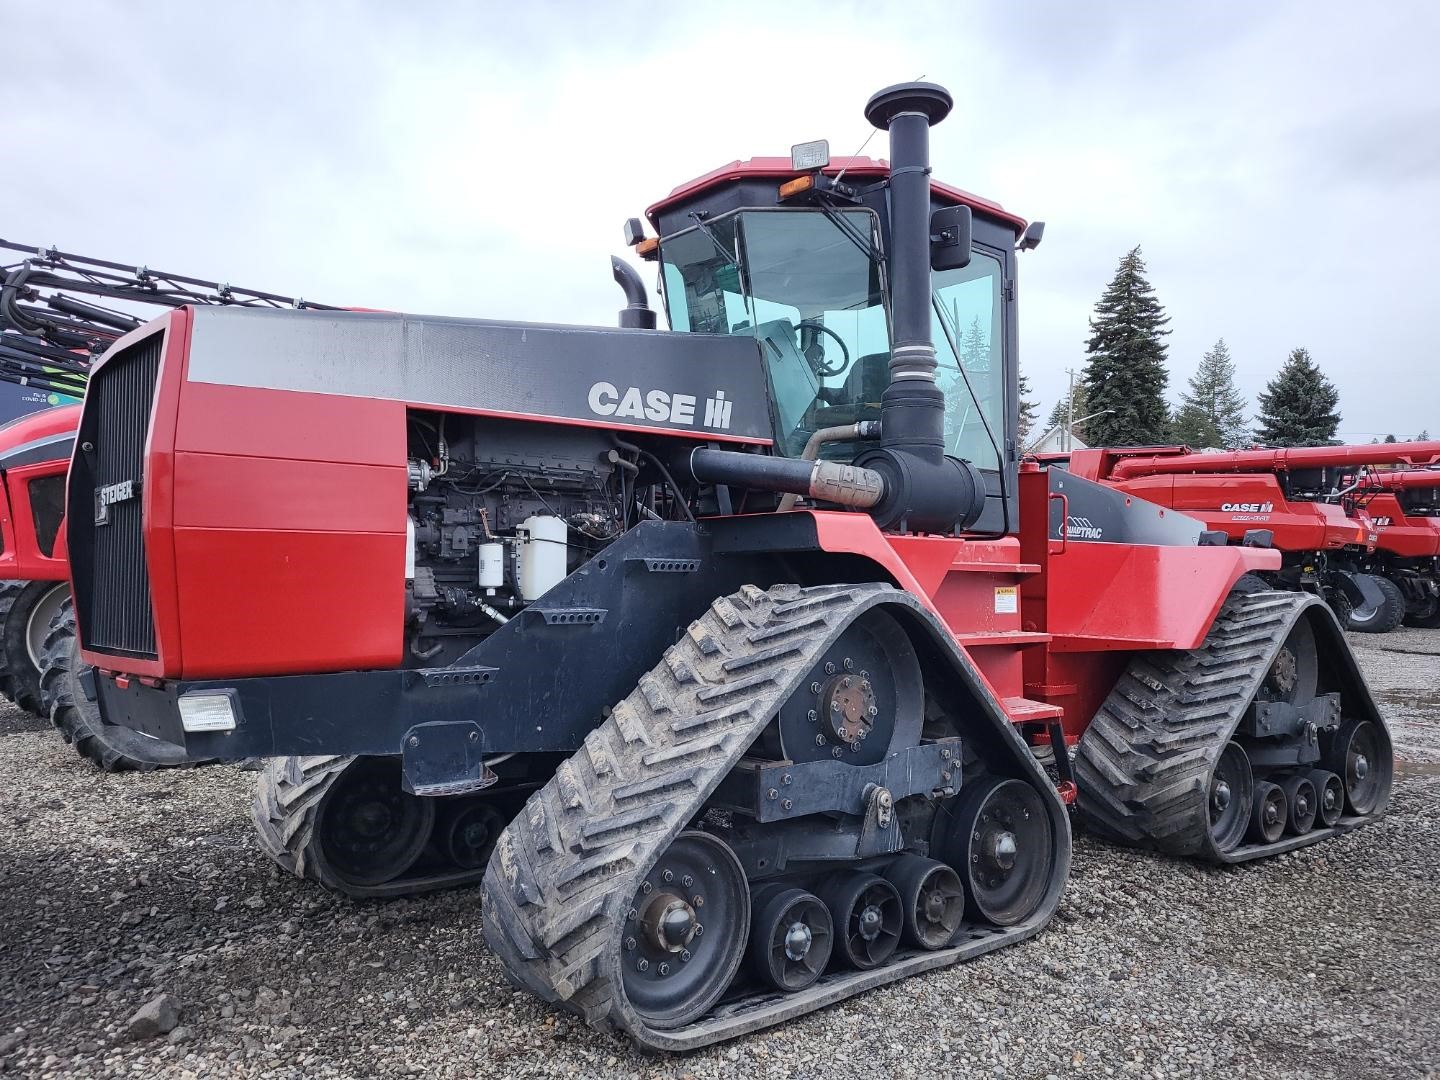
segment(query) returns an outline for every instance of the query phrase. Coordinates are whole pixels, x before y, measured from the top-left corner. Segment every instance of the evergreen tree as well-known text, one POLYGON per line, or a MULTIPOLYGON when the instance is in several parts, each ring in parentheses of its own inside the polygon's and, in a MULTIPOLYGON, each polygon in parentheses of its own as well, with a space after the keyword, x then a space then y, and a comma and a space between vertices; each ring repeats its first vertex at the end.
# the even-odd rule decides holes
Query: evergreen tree
MULTIPOLYGON (((1073 411, 1069 407, 1069 394, 1063 395, 1054 406, 1047 420, 1045 430, 1048 431, 1058 427, 1063 428, 1071 414, 1078 421, 1087 416, 1089 411, 1083 382, 1075 382, 1073 392, 1074 396, 1073 411)), ((1076 423, 1073 435, 1084 440, 1085 423, 1076 423)))
POLYGON ((958 344, 961 363, 967 372, 988 372, 990 368, 990 353, 988 335, 977 314, 962 335, 958 344))
POLYGON ((1266 445, 1282 447, 1333 444, 1341 417, 1338 411, 1338 390, 1316 365, 1305 348, 1296 348, 1259 396, 1260 413, 1257 437, 1266 445))
POLYGON ((1090 413, 1101 413, 1087 423, 1086 441, 1094 445, 1109 446, 1153 444, 1164 440, 1171 418, 1164 394, 1168 381, 1164 338, 1170 331, 1165 328, 1169 320, 1145 275, 1146 268, 1138 246, 1123 256, 1115 275, 1098 302, 1090 322, 1091 335, 1087 344, 1088 360, 1083 379, 1090 413))
POLYGON ((1384 439, 1383 442, 1387 444, 1393 444, 1399 442, 1394 434, 1387 434, 1384 439))
POLYGON ((1202 358, 1196 372, 1190 379, 1174 416, 1171 435, 1174 441, 1197 447, 1239 448, 1249 442, 1250 433, 1245 414, 1245 401, 1234 385, 1235 366, 1224 340, 1220 339, 1202 358))
POLYGON ((1031 395, 1031 389, 1027 375, 1022 370, 1019 374, 1019 412, 1018 433, 1022 447, 1035 426, 1037 419, 1037 405, 1031 395))
POLYGON ((1430 437, 1427 429, 1422 429, 1412 441, 1420 442, 1429 441, 1430 437))

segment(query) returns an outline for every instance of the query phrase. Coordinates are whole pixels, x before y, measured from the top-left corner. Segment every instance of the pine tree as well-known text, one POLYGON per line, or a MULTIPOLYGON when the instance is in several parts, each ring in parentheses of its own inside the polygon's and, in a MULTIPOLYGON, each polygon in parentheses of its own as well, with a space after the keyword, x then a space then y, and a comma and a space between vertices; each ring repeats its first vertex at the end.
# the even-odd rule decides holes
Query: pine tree
MULTIPOLYGON (((1071 415, 1078 422, 1088 415, 1088 406, 1083 382, 1075 382, 1073 389, 1073 411, 1069 407, 1069 394, 1062 396, 1054 406, 1047 420, 1045 430, 1048 431, 1058 427, 1062 429, 1071 415)), ((1085 423, 1076 423, 1073 434, 1077 437, 1085 441, 1085 423)))
POLYGON ((1181 394, 1181 400, 1174 416, 1171 435, 1174 441, 1197 447, 1239 448, 1249 442, 1250 434, 1245 414, 1246 403, 1234 385, 1235 366, 1224 340, 1220 339, 1202 358, 1196 372, 1188 381, 1189 390, 1181 394))
POLYGON ((1102 413, 1088 422, 1086 440, 1093 445, 1114 446, 1158 443, 1164 439, 1169 425, 1169 410, 1164 395, 1168 380, 1164 338, 1170 331, 1165 328, 1169 320, 1145 275, 1146 268, 1138 246, 1123 256, 1115 275, 1098 302, 1090 322, 1091 336, 1086 346, 1089 357, 1083 378, 1090 412, 1102 413))
POLYGON ((1338 390, 1316 365, 1305 348, 1296 348, 1258 397, 1260 410, 1257 438, 1266 445, 1282 447, 1333 444, 1341 417, 1338 411, 1338 390))
POLYGON ((1430 437, 1427 429, 1422 429, 1415 437, 1412 441, 1420 442, 1429 441, 1430 437))
POLYGON ((1035 426, 1037 418, 1037 404, 1031 396, 1031 389, 1027 375, 1022 371, 1018 375, 1019 385, 1019 409, 1018 432, 1022 447, 1035 426))
POLYGON ((990 368, 990 353, 988 335, 977 314, 963 334, 959 343, 960 361, 967 372, 988 372, 990 368))
POLYGON ((1387 434, 1383 440, 1384 444, 1394 444, 1399 442, 1394 434, 1387 434))

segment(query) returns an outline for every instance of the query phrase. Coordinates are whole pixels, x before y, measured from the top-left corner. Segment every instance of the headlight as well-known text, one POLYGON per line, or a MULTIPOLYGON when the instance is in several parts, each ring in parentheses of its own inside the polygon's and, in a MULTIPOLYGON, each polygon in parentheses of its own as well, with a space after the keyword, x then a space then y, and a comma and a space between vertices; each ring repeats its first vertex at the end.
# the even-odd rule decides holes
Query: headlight
POLYGON ((177 700, 183 728, 186 732, 229 731, 236 728, 236 711, 232 692, 204 692, 184 694, 177 700))

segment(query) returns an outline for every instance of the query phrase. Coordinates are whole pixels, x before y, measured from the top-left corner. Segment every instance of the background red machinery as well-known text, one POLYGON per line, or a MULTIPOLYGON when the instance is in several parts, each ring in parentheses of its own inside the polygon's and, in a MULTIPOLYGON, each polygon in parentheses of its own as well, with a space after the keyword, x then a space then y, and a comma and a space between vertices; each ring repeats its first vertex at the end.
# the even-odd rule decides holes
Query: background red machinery
POLYGON ((1389 579, 1403 591, 1407 603, 1405 623, 1422 628, 1440 628, 1440 469, 1370 469, 1359 478, 1355 498, 1369 518, 1378 538, 1366 569, 1389 579))
POLYGON ((1405 616, 1410 595, 1391 577, 1374 572, 1373 552, 1379 539, 1356 480, 1364 467, 1391 464, 1423 464, 1440 459, 1440 442, 1196 453, 1181 446, 1078 450, 1068 457, 1070 471, 1203 520, 1210 529, 1224 533, 1230 543, 1272 545, 1283 554, 1282 568, 1266 576, 1273 584, 1316 591, 1334 607, 1347 629, 1379 633, 1395 628, 1405 616))

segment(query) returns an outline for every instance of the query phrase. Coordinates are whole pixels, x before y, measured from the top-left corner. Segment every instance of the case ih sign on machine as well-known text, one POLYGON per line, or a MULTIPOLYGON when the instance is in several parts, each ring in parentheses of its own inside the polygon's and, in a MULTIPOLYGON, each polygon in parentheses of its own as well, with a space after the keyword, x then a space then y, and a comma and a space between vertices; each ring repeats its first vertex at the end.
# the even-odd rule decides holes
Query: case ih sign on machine
POLYGON ((254 808, 263 845, 281 864, 351 896, 389 896, 479 882, 487 941, 518 986, 651 1049, 684 1050, 766 1027, 883 984, 1025 941, 1051 920, 1070 871, 1070 804, 1103 837, 1217 863, 1241 863, 1322 841, 1384 812, 1393 770, 1389 735, 1331 611, 1314 593, 1281 589, 1279 550, 1226 544, 1200 522, 1059 468, 1017 460, 1016 264, 1041 229, 929 176, 928 137, 952 106, 942 87, 915 82, 877 92, 865 115, 890 135, 890 164, 798 146, 796 158, 737 161, 674 190, 626 228, 637 255, 658 265, 670 330, 660 331, 636 272, 614 263, 628 302, 615 329, 361 312, 182 307, 123 336, 92 371, 69 477, 67 539, 84 661, 74 706, 198 759, 268 758, 254 808), (989 359, 960 366, 957 336, 978 324, 989 359))

